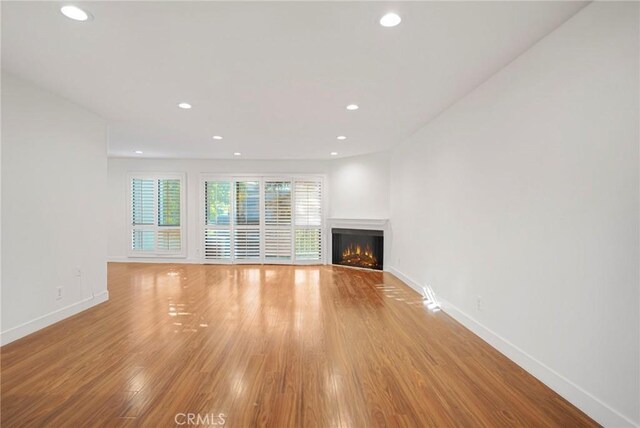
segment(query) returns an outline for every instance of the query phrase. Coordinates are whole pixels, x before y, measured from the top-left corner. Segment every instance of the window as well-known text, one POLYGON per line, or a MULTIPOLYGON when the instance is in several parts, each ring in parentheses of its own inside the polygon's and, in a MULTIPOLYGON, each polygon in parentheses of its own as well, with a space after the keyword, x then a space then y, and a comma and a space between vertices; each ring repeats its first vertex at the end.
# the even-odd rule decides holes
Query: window
POLYGON ((265 241, 265 248, 264 255, 266 263, 290 263, 292 259, 292 181, 269 180, 264 181, 265 241))
POLYGON ((293 177, 205 177, 203 178, 204 206, 203 257, 205 261, 224 263, 319 263, 323 261, 322 244, 323 225, 322 198, 322 180, 315 178, 297 179, 293 177))
POLYGON ((231 261, 231 181, 205 181, 205 225, 204 248, 204 258, 211 260, 231 261))
POLYGON ((261 241, 260 214, 260 181, 256 180, 245 181, 244 180, 235 181, 234 191, 235 211, 234 246, 234 260, 240 262, 260 262, 261 256, 261 252, 260 245, 261 241))
POLYGON ((131 203, 130 240, 129 256, 142 256, 147 257, 162 256, 166 257, 184 256, 183 231, 183 191, 184 175, 176 174, 169 174, 157 176, 136 174, 130 176, 130 199, 131 203))
POLYGON ((296 260, 305 261, 318 261, 322 259, 322 189, 321 182, 317 181, 296 181, 295 186, 295 254, 296 260))

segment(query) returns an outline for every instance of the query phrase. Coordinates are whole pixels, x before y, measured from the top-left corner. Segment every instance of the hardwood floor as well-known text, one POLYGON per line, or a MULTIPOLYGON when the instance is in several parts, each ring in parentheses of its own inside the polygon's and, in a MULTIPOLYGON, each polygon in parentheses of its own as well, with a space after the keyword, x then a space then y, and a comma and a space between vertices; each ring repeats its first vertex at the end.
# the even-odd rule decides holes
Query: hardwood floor
POLYGON ((470 427, 527 426, 598 426, 592 420, 442 312, 432 313, 423 307, 421 297, 390 274, 327 266, 309 267, 277 266, 222 266, 112 263, 108 266, 110 301, 2 348, 1 417, 2 427, 148 426, 153 427, 189 426, 186 413, 200 414, 200 421, 214 426, 220 413, 228 427, 268 426, 281 427, 465 426, 470 427))

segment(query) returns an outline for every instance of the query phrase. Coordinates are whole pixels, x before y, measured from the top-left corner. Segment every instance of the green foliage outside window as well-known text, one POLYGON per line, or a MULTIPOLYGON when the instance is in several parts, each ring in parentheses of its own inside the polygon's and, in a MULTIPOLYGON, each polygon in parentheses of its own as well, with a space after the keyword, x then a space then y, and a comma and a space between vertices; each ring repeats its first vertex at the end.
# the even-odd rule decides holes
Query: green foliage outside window
POLYGON ((180 226, 180 180, 176 179, 164 179, 158 181, 158 211, 159 219, 158 226, 180 226))
POLYGON ((231 183, 223 181, 212 181, 210 182, 206 182, 206 224, 213 225, 229 225, 230 219, 231 197, 231 183))

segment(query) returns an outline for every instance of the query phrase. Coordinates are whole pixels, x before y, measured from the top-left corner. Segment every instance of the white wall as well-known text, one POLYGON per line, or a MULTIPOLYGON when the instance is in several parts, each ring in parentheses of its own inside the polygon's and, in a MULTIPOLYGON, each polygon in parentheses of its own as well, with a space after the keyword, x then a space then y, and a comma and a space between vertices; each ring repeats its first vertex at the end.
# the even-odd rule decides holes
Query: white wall
POLYGON ((330 179, 331 208, 330 217, 336 218, 359 219, 389 219, 390 175, 390 157, 388 151, 374 154, 338 159, 331 162, 329 171, 330 179))
POLYGON ((391 215, 394 238, 391 261, 397 273, 419 284, 430 284, 445 302, 445 309, 600 422, 609 426, 640 424, 639 337, 639 126, 639 39, 637 3, 592 3, 476 90, 428 124, 392 153, 391 215))
POLYGON ((4 72, 2 76, 2 301, 2 344, 7 343, 107 299, 106 274, 107 236, 103 225, 106 220, 106 124, 102 119, 82 108, 4 72), (62 299, 56 300, 57 287, 63 287, 62 299))
MULTIPOLYGON (((108 233, 109 239, 108 252, 110 260, 125 260, 129 243, 128 220, 127 177, 130 172, 184 172, 187 176, 186 190, 187 258, 182 260, 189 262, 199 262, 199 214, 200 205, 199 190, 201 173, 216 173, 315 174, 324 176, 327 199, 328 203, 326 209, 329 216, 341 216, 345 218, 373 218, 389 212, 389 158, 377 154, 333 160, 300 161, 234 160, 209 160, 109 158, 109 216, 108 233), (349 181, 349 186, 343 186, 333 180, 334 174, 349 181), (360 197, 353 199, 354 188, 360 193, 360 197)), ((133 258, 138 261, 146 259, 133 258)))

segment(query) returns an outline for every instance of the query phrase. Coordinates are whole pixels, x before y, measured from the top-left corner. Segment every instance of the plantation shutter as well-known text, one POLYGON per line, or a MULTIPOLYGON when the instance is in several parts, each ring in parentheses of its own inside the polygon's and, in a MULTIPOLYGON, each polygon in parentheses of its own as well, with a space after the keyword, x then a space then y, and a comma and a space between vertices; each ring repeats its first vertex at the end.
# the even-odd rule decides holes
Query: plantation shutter
POLYGON ((130 255, 153 256, 174 256, 183 254, 182 235, 182 188, 183 178, 174 177, 131 177, 131 240, 130 255))
POLYGON ((230 230, 223 230, 207 229, 205 232, 205 259, 212 260, 231 260, 231 235, 230 230))
POLYGON ((151 179, 146 179, 134 178, 131 182, 131 211, 132 225, 131 248, 135 251, 151 251, 155 250, 155 240, 156 236, 155 225, 155 180, 151 179))
POLYGON ((300 180, 295 182, 294 192, 295 210, 295 235, 294 244, 296 261, 305 262, 320 262, 322 259, 322 182, 313 180, 300 180))
POLYGON ((180 227, 181 211, 181 200, 180 189, 181 185, 179 179, 158 179, 158 235, 157 242, 158 250, 172 252, 179 252, 181 249, 181 231, 180 227))
POLYGON ((154 209, 155 199, 155 184, 153 179, 132 179, 132 216, 134 225, 154 225, 155 221, 155 213, 154 209))
POLYGON ((259 262, 261 259, 261 236, 260 205, 260 180, 239 180, 234 183, 234 189, 235 193, 234 198, 235 203, 234 208, 234 217, 235 223, 234 225, 233 236, 234 260, 241 262, 259 262))
POLYGON ((251 228, 239 228, 234 230, 234 259, 240 261, 258 261, 260 258, 260 230, 251 228))
POLYGON ((203 224, 201 239, 203 261, 215 263, 282 263, 317 264, 323 262, 323 207, 322 178, 269 177, 211 176, 202 178, 203 224))
POLYGON ((231 249, 231 181, 205 181, 205 225, 204 248, 204 258, 208 260, 231 261, 232 256, 231 249))
POLYGON ((265 227, 265 235, 264 239, 265 245, 264 257, 266 262, 271 263, 284 262, 292 262, 292 181, 265 181, 264 186, 264 205, 265 227))

